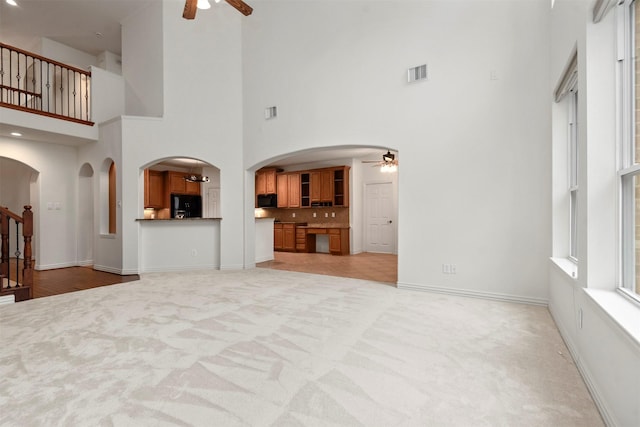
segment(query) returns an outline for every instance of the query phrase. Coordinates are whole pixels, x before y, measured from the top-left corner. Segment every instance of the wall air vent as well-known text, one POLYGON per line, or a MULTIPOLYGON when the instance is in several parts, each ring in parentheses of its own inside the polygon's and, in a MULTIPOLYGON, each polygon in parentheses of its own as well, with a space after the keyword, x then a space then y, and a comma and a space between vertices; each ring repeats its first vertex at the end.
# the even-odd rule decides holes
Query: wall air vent
POLYGON ((272 106, 265 109, 265 118, 266 120, 273 119, 277 117, 277 108, 276 106, 272 106))
POLYGON ((418 81, 428 80, 427 75, 427 66, 428 65, 425 64, 418 66, 408 69, 408 82, 410 83, 418 81))

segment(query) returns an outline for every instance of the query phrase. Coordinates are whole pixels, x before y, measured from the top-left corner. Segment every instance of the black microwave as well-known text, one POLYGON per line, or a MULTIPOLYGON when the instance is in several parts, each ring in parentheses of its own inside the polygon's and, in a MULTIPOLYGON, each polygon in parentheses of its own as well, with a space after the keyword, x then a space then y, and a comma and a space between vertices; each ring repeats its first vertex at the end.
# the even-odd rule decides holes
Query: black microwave
POLYGON ((257 207, 260 208, 276 208, 277 206, 277 195, 275 194, 268 194, 266 195, 258 195, 257 198, 257 207))

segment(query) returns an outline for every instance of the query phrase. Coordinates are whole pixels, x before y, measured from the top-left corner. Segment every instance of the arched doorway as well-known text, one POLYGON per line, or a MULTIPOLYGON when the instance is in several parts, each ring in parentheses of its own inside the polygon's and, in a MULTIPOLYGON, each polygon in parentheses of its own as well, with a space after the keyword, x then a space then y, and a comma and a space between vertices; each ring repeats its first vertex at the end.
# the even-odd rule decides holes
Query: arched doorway
MULTIPOLYGON (((10 158, 0 157, 0 205, 7 208, 18 215, 22 215, 25 205, 37 206, 37 180, 40 173, 28 165, 19 161, 10 158)), ((23 253, 23 242, 19 239, 11 239, 10 244, 9 253, 12 254, 17 250, 23 253)), ((37 219, 39 214, 38 210, 34 208, 34 224, 38 223, 37 219)), ((34 239, 35 256, 37 256, 36 236, 34 239)))
MULTIPOLYGON (((277 187, 286 181, 279 176, 286 174, 301 175, 294 178, 295 198, 300 194, 301 201, 299 205, 282 206, 280 190, 277 194, 278 208, 255 209, 255 258, 258 265, 298 271, 354 277, 397 283, 397 225, 398 151, 391 152, 395 168, 383 168, 383 156, 388 153, 387 147, 356 147, 348 146, 316 149, 283 155, 263 162, 256 167, 256 202, 261 174, 269 169, 277 171, 277 187), (332 199, 328 202, 323 199, 318 203, 305 203, 307 177, 311 176, 310 182, 313 189, 313 176, 322 176, 322 172, 343 167, 348 175, 348 204, 332 199), (265 259, 263 241, 268 237, 263 224, 263 218, 274 218, 273 262, 259 262, 265 259), (339 251, 343 256, 317 256, 337 253, 335 243, 338 239, 329 235, 343 229, 348 228, 349 242, 348 251, 339 251), (278 222, 292 224, 296 231, 289 231, 290 237, 295 233, 295 247, 282 242, 286 235, 284 229, 280 237, 278 222), (314 236, 305 238, 305 232, 309 233, 309 227, 314 236), (384 188, 383 192, 375 192, 374 189, 384 188), (363 265, 350 270, 352 265, 363 265), (364 273, 359 277, 358 268, 364 273), (328 229, 325 235, 322 226, 328 229), (384 263, 384 268, 377 268, 384 263)), ((332 190, 341 182, 329 181, 332 190)))

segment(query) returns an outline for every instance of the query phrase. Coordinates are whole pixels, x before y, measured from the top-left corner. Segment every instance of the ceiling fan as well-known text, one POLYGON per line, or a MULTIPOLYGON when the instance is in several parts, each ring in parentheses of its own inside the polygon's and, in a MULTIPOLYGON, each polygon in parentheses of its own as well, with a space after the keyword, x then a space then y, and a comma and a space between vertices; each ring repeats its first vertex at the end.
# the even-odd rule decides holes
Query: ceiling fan
MULTIPOLYGON (((207 0, 186 0, 184 9, 183 14, 183 18, 191 20, 195 18, 196 12, 198 8, 208 9, 210 5, 207 0)), ((253 8, 248 5, 242 0, 225 0, 226 2, 246 16, 248 16, 253 12, 253 8)), ((220 0, 215 0, 216 3, 220 2, 220 0)))
POLYGON ((395 157, 395 155, 388 150, 387 153, 382 155, 382 160, 378 161, 374 160, 363 160, 362 163, 374 163, 373 167, 380 167, 382 172, 393 172, 397 170, 398 165, 398 161, 395 157))

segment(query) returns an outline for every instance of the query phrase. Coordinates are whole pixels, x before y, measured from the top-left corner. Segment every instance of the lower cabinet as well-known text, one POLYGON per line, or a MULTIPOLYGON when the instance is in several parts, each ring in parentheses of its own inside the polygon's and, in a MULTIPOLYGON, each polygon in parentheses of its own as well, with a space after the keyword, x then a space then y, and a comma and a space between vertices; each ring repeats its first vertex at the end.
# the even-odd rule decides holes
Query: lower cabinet
POLYGON ((316 252, 316 234, 327 234, 329 239, 329 252, 334 255, 349 255, 350 251, 349 228, 298 227, 293 223, 274 223, 274 250, 279 251, 304 252, 311 253, 316 252))
POLYGON ((274 223, 274 250, 281 251, 296 251, 296 243, 295 224, 291 223, 274 223))
POLYGON ((283 224, 278 223, 274 223, 274 250, 282 250, 283 248, 283 224))
MULTIPOLYGON (((296 251, 299 252, 309 252, 308 244, 307 239, 307 233, 305 228, 297 227, 296 230, 296 251)), ((314 243, 314 249, 315 247, 315 240, 314 243)))
POLYGON ((283 224, 283 251, 295 251, 296 247, 295 236, 295 224, 283 224))
POLYGON ((329 252, 334 255, 348 255, 350 252, 349 233, 349 229, 339 229, 328 229, 329 239, 329 252))

